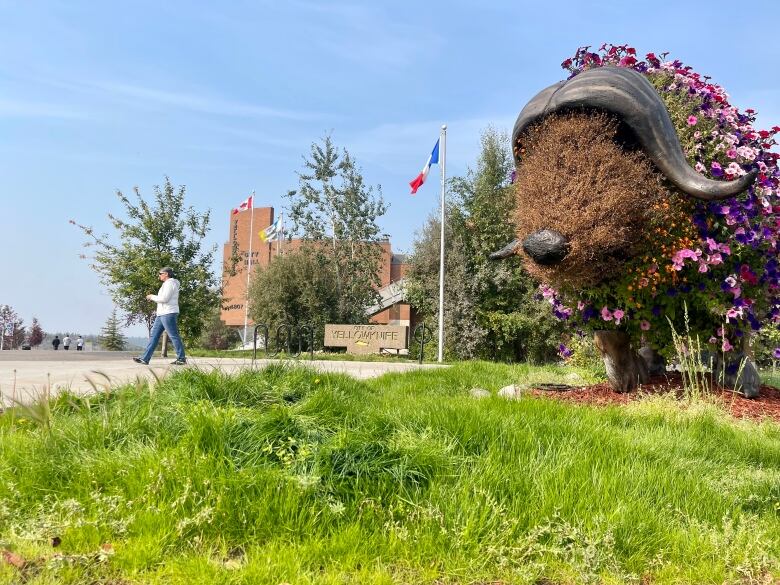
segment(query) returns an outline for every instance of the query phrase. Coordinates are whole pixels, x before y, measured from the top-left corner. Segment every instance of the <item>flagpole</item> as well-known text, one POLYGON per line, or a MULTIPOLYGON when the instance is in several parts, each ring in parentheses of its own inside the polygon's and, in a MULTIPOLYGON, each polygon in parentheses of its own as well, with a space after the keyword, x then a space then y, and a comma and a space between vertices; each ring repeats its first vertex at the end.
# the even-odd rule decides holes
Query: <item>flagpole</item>
POLYGON ((445 202, 446 180, 446 124, 441 126, 440 151, 440 174, 441 178, 440 219, 441 228, 440 237, 440 263, 439 286, 439 325, 438 348, 438 362, 443 362, 444 336, 444 283, 445 249, 445 202))
POLYGON ((246 349, 247 338, 248 316, 249 291, 252 257, 253 224, 254 212, 254 202, 255 190, 252 191, 250 210, 249 246, 247 272, 246 288, 245 295, 245 309, 244 330, 243 341, 244 349, 246 349))

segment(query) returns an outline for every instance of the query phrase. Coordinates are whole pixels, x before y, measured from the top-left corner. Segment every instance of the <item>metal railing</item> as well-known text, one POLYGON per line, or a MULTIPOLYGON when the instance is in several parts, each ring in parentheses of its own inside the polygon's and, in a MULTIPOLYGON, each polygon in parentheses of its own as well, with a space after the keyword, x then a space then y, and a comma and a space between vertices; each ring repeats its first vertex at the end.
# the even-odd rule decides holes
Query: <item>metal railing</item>
POLYGON ((415 327, 412 337, 419 345, 419 354, 418 363, 422 364, 424 355, 424 348, 427 343, 431 341, 433 334, 430 328, 426 328, 424 321, 415 327))
POLYGON ((267 358, 273 358, 279 355, 283 348, 287 350, 287 354, 294 358, 300 357, 303 352, 304 347, 303 342, 305 337, 308 344, 309 360, 314 360, 314 330, 312 326, 306 324, 295 326, 288 324, 282 324, 277 327, 275 333, 275 341, 272 352, 270 345, 270 333, 269 326, 263 322, 254 326, 253 337, 253 362, 257 360, 258 340, 258 331, 262 330, 263 334, 262 339, 263 340, 262 347, 267 358), (293 338, 297 339, 297 351, 293 352, 293 338))

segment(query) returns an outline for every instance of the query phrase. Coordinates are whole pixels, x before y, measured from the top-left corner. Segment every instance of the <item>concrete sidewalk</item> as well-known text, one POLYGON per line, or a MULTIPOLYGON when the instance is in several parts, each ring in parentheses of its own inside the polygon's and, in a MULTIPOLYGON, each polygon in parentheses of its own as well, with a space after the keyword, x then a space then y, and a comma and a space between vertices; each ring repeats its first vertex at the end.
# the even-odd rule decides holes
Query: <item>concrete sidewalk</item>
MULTIPOLYGON (((120 352, 69 352, 45 350, 27 351, 13 350, 0 352, 0 395, 5 405, 9 405, 12 398, 18 401, 27 402, 42 394, 49 384, 52 396, 64 388, 80 394, 93 392, 97 389, 143 380, 153 380, 181 367, 169 365, 173 358, 155 358, 148 367, 132 362, 132 353, 120 352)), ((445 367, 440 365, 410 363, 309 360, 282 360, 258 359, 254 367, 261 368, 272 363, 302 364, 322 372, 344 373, 359 379, 376 377, 386 373, 445 367)), ((182 367, 193 367, 208 371, 218 369, 230 373, 253 367, 250 359, 224 358, 188 358, 188 365, 182 367)))

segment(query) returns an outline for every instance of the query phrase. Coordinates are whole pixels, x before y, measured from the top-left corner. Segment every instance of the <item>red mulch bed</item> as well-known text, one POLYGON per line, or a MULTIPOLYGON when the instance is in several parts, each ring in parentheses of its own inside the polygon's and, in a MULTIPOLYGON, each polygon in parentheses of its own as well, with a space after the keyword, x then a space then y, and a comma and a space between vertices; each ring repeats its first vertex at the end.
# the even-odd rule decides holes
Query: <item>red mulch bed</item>
MULTIPOLYGON (((683 397, 683 387, 681 375, 671 371, 669 374, 652 377, 649 384, 642 385, 640 390, 626 393, 616 393, 607 382, 584 387, 574 387, 570 390, 558 391, 544 390, 537 388, 530 390, 530 395, 548 397, 570 402, 598 405, 626 404, 643 396, 673 393, 679 397, 683 397)), ((759 397, 754 399, 747 399, 732 391, 717 387, 712 392, 713 397, 722 403, 725 409, 734 416, 740 418, 761 419, 768 418, 780 423, 780 389, 762 384, 759 397)))

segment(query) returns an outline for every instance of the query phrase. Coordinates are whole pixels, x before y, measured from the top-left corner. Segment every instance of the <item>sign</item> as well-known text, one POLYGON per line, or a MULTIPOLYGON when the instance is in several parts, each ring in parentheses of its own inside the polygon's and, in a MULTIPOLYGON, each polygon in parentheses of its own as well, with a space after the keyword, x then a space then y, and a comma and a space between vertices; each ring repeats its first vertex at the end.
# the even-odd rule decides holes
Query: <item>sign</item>
POLYGON ((357 354, 380 353, 380 349, 408 349, 408 326, 370 325, 348 325, 326 324, 324 346, 329 347, 346 347, 348 352, 357 354))

